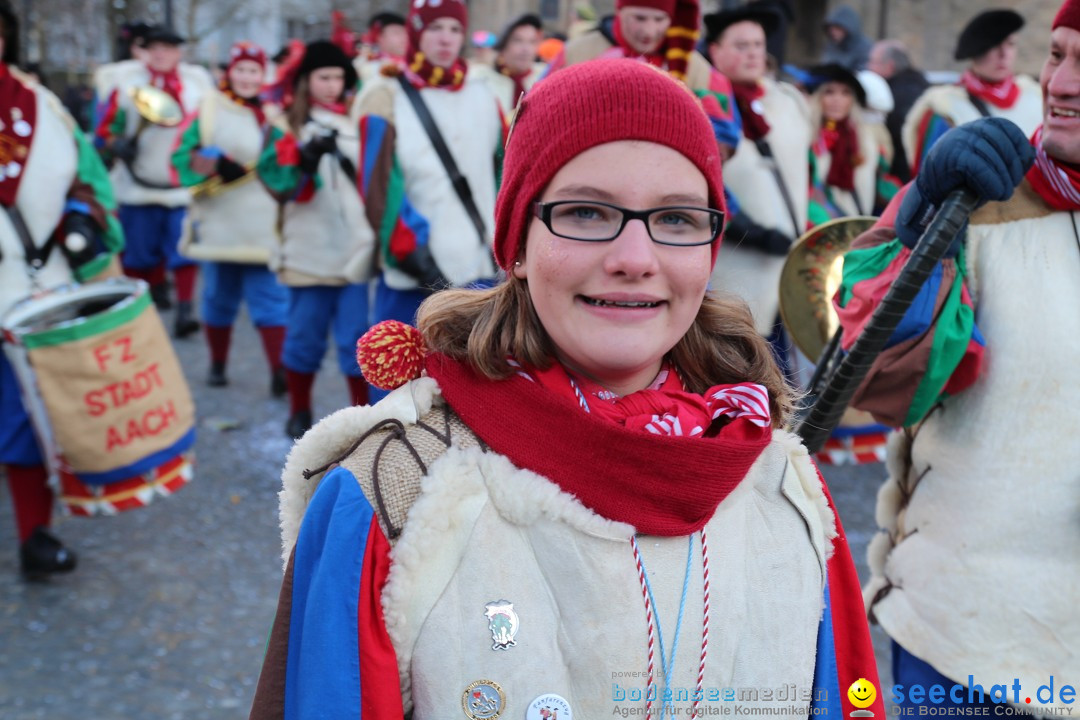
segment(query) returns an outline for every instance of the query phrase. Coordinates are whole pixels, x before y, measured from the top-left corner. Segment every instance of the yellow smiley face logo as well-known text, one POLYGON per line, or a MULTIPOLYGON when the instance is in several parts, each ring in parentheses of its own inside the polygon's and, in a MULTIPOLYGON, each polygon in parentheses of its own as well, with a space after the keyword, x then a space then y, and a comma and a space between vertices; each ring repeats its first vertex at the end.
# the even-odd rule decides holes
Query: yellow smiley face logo
POLYGON ((872 683, 864 678, 860 678, 850 686, 847 693, 849 701, 856 707, 861 709, 866 708, 873 704, 876 698, 876 688, 872 683))

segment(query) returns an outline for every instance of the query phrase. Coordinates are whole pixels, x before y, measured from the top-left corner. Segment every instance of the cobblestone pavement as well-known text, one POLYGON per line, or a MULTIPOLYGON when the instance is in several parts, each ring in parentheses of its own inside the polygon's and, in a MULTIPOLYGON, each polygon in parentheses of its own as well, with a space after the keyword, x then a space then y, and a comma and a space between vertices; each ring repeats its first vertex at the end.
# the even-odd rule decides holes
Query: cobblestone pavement
MULTIPOLYGON (((277 520, 277 494, 280 470, 291 442, 282 433, 288 402, 269 398, 269 378, 259 339, 244 317, 235 329, 228 388, 206 388, 207 351, 200 335, 175 344, 196 399, 199 425, 196 479, 171 498, 157 500, 150 507, 108 518, 57 517, 54 531, 81 555, 77 572, 42 584, 26 584, 19 578, 9 495, 0 491, 0 616, 0 718, 11 720, 245 719, 259 671, 266 636, 275 608, 281 572, 277 520)), ((873 531, 873 499, 884 469, 879 464, 825 471, 865 578, 865 547, 873 531)), ((329 353, 315 387, 315 413, 326 415, 347 403, 347 388, 329 353)), ((883 684, 887 683, 883 637, 876 637, 883 684)))

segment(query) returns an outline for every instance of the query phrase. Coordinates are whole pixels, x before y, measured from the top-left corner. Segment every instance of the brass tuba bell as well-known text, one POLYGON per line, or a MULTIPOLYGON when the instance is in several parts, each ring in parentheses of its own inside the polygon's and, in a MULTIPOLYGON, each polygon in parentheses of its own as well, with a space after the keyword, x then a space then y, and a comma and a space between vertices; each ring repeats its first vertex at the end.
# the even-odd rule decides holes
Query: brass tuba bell
POLYGON ((137 111, 142 118, 152 124, 168 127, 173 127, 179 125, 183 119, 183 112, 178 102, 166 92, 158 88, 147 85, 148 86, 133 87, 128 90, 137 111))
POLYGON ((794 343, 811 361, 817 362, 839 327, 839 320, 831 301, 841 284, 843 259, 855 238, 873 226, 878 218, 861 216, 834 219, 820 225, 805 233, 792 245, 781 273, 779 293, 781 318, 794 343))

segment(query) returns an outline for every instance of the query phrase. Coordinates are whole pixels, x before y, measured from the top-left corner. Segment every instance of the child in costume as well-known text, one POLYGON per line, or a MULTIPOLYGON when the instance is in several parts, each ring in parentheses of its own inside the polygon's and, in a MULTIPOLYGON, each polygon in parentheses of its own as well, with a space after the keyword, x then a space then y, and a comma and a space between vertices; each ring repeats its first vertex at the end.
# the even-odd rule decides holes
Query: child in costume
POLYGON ((369 391, 354 358, 355 343, 368 327, 368 280, 374 272, 374 234, 365 217, 358 181, 362 166, 361 147, 356 121, 349 118, 349 105, 357 76, 350 60, 341 49, 326 40, 310 43, 292 81, 292 102, 286 113, 275 121, 257 168, 263 183, 281 205, 281 240, 269 265, 291 292, 283 355, 290 405, 286 434, 297 438, 312 426, 311 390, 327 346, 327 337, 332 328, 340 368, 348 382, 352 404, 367 404, 369 391))
POLYGON ((418 331, 396 322, 374 327, 361 341, 358 353, 366 375, 382 387, 400 386, 375 407, 344 410, 321 423, 294 447, 286 466, 281 504, 286 575, 251 718, 305 718, 325 715, 391 718, 602 717, 620 709, 656 717, 720 709, 720 688, 796 687, 792 701, 760 696, 749 705, 795 715, 817 709, 836 718, 852 710, 846 691, 858 679, 878 680, 854 567, 821 478, 798 439, 781 430, 793 401, 744 304, 706 294, 710 271, 720 249, 724 205, 719 150, 706 112, 683 84, 645 64, 621 59, 584 63, 561 70, 526 94, 507 144, 504 178, 496 209, 496 259, 508 279, 492 289, 437 292, 420 307, 418 331))
POLYGON ((271 253, 277 244, 277 204, 260 183, 253 181, 255 164, 260 155, 267 126, 266 110, 258 97, 265 77, 266 55, 261 47, 242 41, 231 47, 229 63, 219 91, 206 94, 198 111, 188 119, 172 159, 179 183, 193 190, 194 197, 179 251, 189 257, 203 261, 203 293, 201 310, 211 357, 208 385, 219 386, 227 385, 226 367, 233 326, 242 301, 246 300, 251 318, 260 334, 271 373, 271 393, 276 396, 285 394, 285 379, 281 360, 289 298, 288 291, 268 268, 271 253))

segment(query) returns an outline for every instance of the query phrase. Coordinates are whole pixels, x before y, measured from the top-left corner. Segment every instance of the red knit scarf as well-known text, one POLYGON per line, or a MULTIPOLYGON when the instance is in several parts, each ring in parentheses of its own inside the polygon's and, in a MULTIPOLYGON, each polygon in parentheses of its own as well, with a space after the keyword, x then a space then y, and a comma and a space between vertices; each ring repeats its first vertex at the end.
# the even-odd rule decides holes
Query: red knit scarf
POLYGON ((463 59, 459 57, 449 69, 442 68, 429 62, 421 52, 413 50, 406 58, 406 69, 407 77, 418 90, 427 87, 441 88, 453 91, 459 90, 463 86, 467 72, 467 65, 463 59))
POLYGON ((821 131, 821 140, 830 155, 830 167, 826 181, 826 185, 849 191, 854 191, 854 178, 855 168, 863 162, 860 154, 858 136, 854 125, 848 117, 839 123, 826 121, 821 131))
POLYGON ((495 70, 513 81, 514 87, 512 99, 515 106, 519 98, 526 92, 526 88, 524 84, 525 79, 531 74, 532 70, 528 69, 519 73, 515 73, 506 66, 501 59, 497 58, 495 62, 495 70))
POLYGON ((155 87, 164 91, 175 99, 183 110, 182 93, 183 88, 178 69, 175 68, 171 71, 167 73, 161 73, 148 68, 150 75, 150 84, 155 87))
POLYGON ((764 87, 757 83, 733 83, 732 86, 736 102, 742 118, 744 136, 751 141, 755 141, 764 137, 768 134, 771 128, 763 114, 760 100, 765 92, 764 87))
MULTIPOLYGON (((509 458, 517 466, 544 475, 602 517, 633 525, 639 533, 662 536, 683 536, 701 529, 716 511, 718 504, 740 483, 772 437, 770 428, 756 425, 750 415, 738 417, 719 429, 697 437, 675 436, 635 430, 635 421, 613 422, 596 415, 602 403, 592 402, 593 412, 582 412, 573 398, 547 388, 559 385, 558 371, 534 382, 517 375, 501 381, 491 381, 476 374, 468 365, 435 352, 426 357, 426 372, 437 381, 449 406, 492 450, 509 458)), ((624 418, 640 417, 663 407, 674 408, 683 401, 662 388, 656 396, 645 391, 620 399, 626 407, 611 410, 624 418)))
POLYGON ((1068 211, 1080 210, 1080 168, 1061 163, 1048 156, 1042 146, 1042 125, 1035 130, 1031 140, 1036 152, 1036 160, 1026 176, 1027 180, 1040 196, 1055 210, 1068 211))
POLYGON ((5 171, 0 177, 0 203, 5 207, 11 207, 15 205, 16 198, 36 126, 36 95, 33 90, 25 86, 11 74, 6 64, 0 63, 0 120, 2 124, 0 131, 0 167, 4 167, 5 171))
POLYGON ((251 98, 244 98, 237 94, 231 87, 227 79, 223 77, 219 85, 220 91, 233 102, 252 111, 254 113, 260 128, 265 127, 266 122, 265 113, 261 102, 258 96, 251 98))
POLYGON ((969 69, 961 77, 960 84, 973 95, 1001 109, 1008 109, 1014 105, 1020 94, 1020 89, 1012 76, 998 83, 989 83, 979 78, 969 69))

